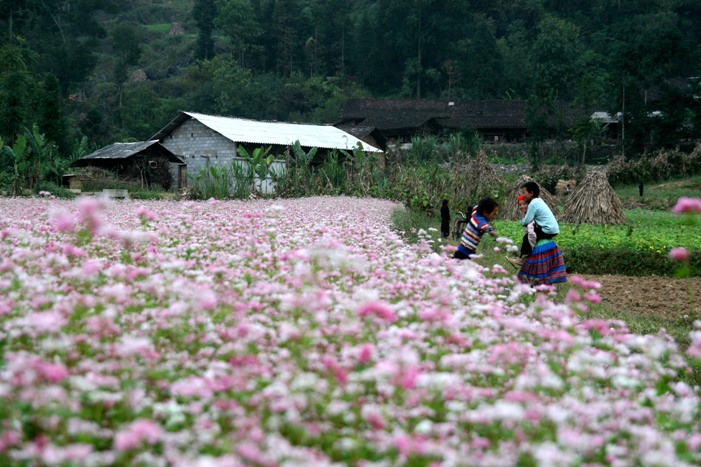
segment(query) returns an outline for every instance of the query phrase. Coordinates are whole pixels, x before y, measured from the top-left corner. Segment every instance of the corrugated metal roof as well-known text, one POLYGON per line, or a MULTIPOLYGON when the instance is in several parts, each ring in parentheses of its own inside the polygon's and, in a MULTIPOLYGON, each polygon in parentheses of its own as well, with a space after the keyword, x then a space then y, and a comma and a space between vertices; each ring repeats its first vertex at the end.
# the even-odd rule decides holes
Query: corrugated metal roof
MULTIPOLYGON (((301 146, 331 149, 342 149, 352 151, 360 143, 366 152, 383 152, 379 149, 374 147, 350 134, 330 125, 295 124, 291 123, 257 121, 239 118, 225 117, 208 115, 191 112, 182 112, 230 140, 239 143, 245 143, 265 145, 276 145, 289 146, 299 141, 301 146)), ((167 128, 174 129, 170 125, 153 137, 163 137, 167 128)))
POLYGON ((125 159, 134 155, 155 144, 161 144, 157 141, 152 140, 152 141, 139 142, 117 143, 107 146, 83 157, 82 160, 105 159, 125 159))
POLYGON ((106 160, 115 160, 126 159, 138 154, 147 149, 155 145, 157 151, 167 156, 170 162, 181 163, 184 162, 156 140, 148 140, 150 141, 120 143, 120 142, 107 146, 83 157, 74 163, 74 165, 84 165, 85 161, 106 160))

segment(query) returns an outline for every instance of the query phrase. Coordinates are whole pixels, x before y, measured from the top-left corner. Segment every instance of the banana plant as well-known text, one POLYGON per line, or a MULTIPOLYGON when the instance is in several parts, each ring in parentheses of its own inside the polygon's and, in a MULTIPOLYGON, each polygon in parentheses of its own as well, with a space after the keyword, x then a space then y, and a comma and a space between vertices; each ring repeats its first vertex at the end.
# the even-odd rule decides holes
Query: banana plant
POLYGON ((310 191, 310 182, 313 177, 313 174, 311 168, 311 164, 318 150, 318 147, 312 147, 307 153, 302 148, 298 139, 291 147, 292 157, 290 170, 293 174, 293 178, 296 184, 301 184, 304 188, 304 193, 308 195, 310 191))
POLYGON ((24 184, 24 180, 27 169, 27 157, 29 151, 26 138, 24 135, 19 135, 12 147, 3 145, 2 150, 3 155, 7 156, 11 160, 13 169, 12 186, 12 197, 20 194, 24 184))
POLYGON ((262 191, 263 183, 269 174, 270 168, 274 160, 274 156, 270 154, 272 147, 262 148, 262 147, 254 149, 251 154, 242 146, 237 146, 237 152, 241 157, 245 159, 248 164, 250 176, 254 174, 259 178, 259 191, 262 191))
POLYGON ((292 144, 293 161, 296 166, 302 168, 308 168, 315 156, 318 150, 317 146, 312 148, 306 153, 302 148, 299 139, 292 144))
MULTIPOLYGON (((27 152, 27 169, 24 177, 28 179, 29 189, 34 190, 36 185, 40 179, 47 179, 55 168, 54 166, 59 159, 57 156, 54 161, 51 145, 47 143, 45 136, 41 133, 37 124, 34 124, 31 129, 27 128, 24 129, 29 150, 27 152)), ((54 176, 53 182, 60 183, 60 177, 61 173, 58 177, 54 176)))

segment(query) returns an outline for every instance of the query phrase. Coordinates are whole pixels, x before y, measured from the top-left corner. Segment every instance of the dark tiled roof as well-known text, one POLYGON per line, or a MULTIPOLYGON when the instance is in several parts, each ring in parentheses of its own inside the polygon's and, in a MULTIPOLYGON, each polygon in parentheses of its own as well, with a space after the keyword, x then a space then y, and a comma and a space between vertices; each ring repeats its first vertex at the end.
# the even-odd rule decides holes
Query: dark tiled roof
POLYGON ((384 151, 386 150, 386 139, 383 133, 377 128, 370 126, 361 126, 349 124, 335 124, 336 127, 352 135, 361 140, 364 140, 368 137, 373 138, 378 147, 384 151))
POLYGON ((695 88, 698 89, 701 85, 701 77, 676 77, 674 78, 670 78, 666 80, 660 85, 653 86, 645 91, 647 94, 647 99, 652 102, 656 102, 662 99, 665 93, 670 92, 682 93, 682 94, 690 92, 695 88))
POLYGON ((352 135, 361 140, 372 133, 375 129, 375 127, 367 126, 360 126, 340 125, 336 125, 336 127, 352 135))
MULTIPOLYGON (((528 112, 528 100, 408 100, 398 99, 374 100, 366 99, 364 100, 349 100, 342 109, 341 122, 353 122, 365 126, 374 126, 383 131, 419 127, 433 119, 441 126, 453 129, 469 127, 481 130, 511 128, 526 128, 528 112)), ((552 126, 561 121, 566 124, 572 124, 582 117, 582 113, 575 110, 567 102, 558 101, 548 121, 552 126)))

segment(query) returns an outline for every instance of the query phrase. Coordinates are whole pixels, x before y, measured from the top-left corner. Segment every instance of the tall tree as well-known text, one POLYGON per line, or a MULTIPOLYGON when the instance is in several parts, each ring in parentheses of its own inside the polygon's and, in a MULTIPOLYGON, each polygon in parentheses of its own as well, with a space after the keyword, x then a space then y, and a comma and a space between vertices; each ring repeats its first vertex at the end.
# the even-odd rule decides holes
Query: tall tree
POLYGON ((54 75, 46 74, 40 84, 37 94, 35 98, 36 122, 40 130, 45 135, 46 143, 50 148, 52 156, 58 157, 52 152, 55 144, 61 153, 66 154, 69 150, 69 146, 66 137, 66 127, 65 116, 59 81, 54 75))
POLYGON ((616 106, 622 114, 622 125, 624 134, 623 151, 631 151, 638 154, 644 153, 654 143, 654 129, 659 123, 659 114, 653 118, 657 110, 653 97, 669 78, 677 76, 684 67, 685 59, 689 56, 686 51, 679 28, 679 18, 672 11, 638 15, 630 17, 618 17, 614 40, 610 42, 611 65, 613 70, 612 94, 618 97, 616 106))
POLYGON ((568 100, 574 97, 576 86, 580 82, 581 69, 577 59, 583 55, 583 48, 580 41, 580 31, 575 25, 567 21, 547 14, 538 25, 538 34, 532 46, 530 59, 536 76, 556 91, 559 98, 568 100))
POLYGON ((495 27, 491 19, 482 14, 477 14, 471 18, 465 35, 459 40, 455 42, 452 48, 458 60, 458 65, 463 82, 463 96, 477 99, 494 98, 498 97, 504 88, 503 83, 503 61, 495 35, 495 27))
POLYGON ((6 33, 4 34, 0 34, 0 43, 9 42, 13 40, 17 31, 21 31, 21 26, 25 18, 26 12, 27 12, 26 7, 28 0, 0 0, 0 10, 5 13, 0 18, 0 24, 6 33), (16 23, 19 23, 20 28, 17 28, 16 23))
POLYGON ((195 0, 192 9, 192 15, 198 28, 198 37, 195 52, 195 57, 199 59, 209 59, 213 57, 215 53, 214 48, 213 32, 215 19, 217 16, 217 6, 215 0, 195 0))
POLYGON ((291 73, 299 68, 300 57, 302 49, 295 23, 295 13, 298 9, 297 0, 277 0, 274 4, 272 15, 272 34, 275 44, 276 72, 284 77, 289 77, 291 73))
POLYGON ((255 45, 261 33, 261 27, 256 18, 254 9, 249 0, 220 0, 218 4, 219 13, 215 21, 215 25, 225 36, 229 38, 230 42, 233 47, 235 55, 241 66, 248 66, 248 55, 255 49, 255 45))
POLYGON ((0 136, 10 145, 14 144, 23 127, 27 126, 27 119, 30 114, 29 102, 34 84, 26 64, 25 56, 19 47, 12 45, 5 45, 0 48, 0 127, 2 132, 0 136))
POLYGON ((125 120, 123 114, 123 106, 124 88, 129 76, 129 66, 135 64, 138 60, 141 54, 141 45, 135 29, 132 25, 120 24, 113 29, 111 34, 112 38, 112 48, 116 59, 114 63, 113 78, 117 91, 117 97, 116 110, 113 114, 116 120, 117 126, 121 128, 125 120))

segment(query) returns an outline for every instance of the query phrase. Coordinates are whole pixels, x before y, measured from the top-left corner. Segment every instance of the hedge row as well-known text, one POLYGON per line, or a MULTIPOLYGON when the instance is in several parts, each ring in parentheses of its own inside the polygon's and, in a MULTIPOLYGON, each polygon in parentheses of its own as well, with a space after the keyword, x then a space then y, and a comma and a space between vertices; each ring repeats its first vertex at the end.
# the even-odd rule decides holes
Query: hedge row
MULTIPOLYGON (((684 266, 672 261, 666 252, 662 254, 655 251, 642 251, 631 248, 605 249, 582 245, 563 249, 568 273, 573 274, 609 274, 635 276, 675 276, 684 266)), ((689 264, 689 276, 701 276, 701 251, 691 252, 689 264)))

